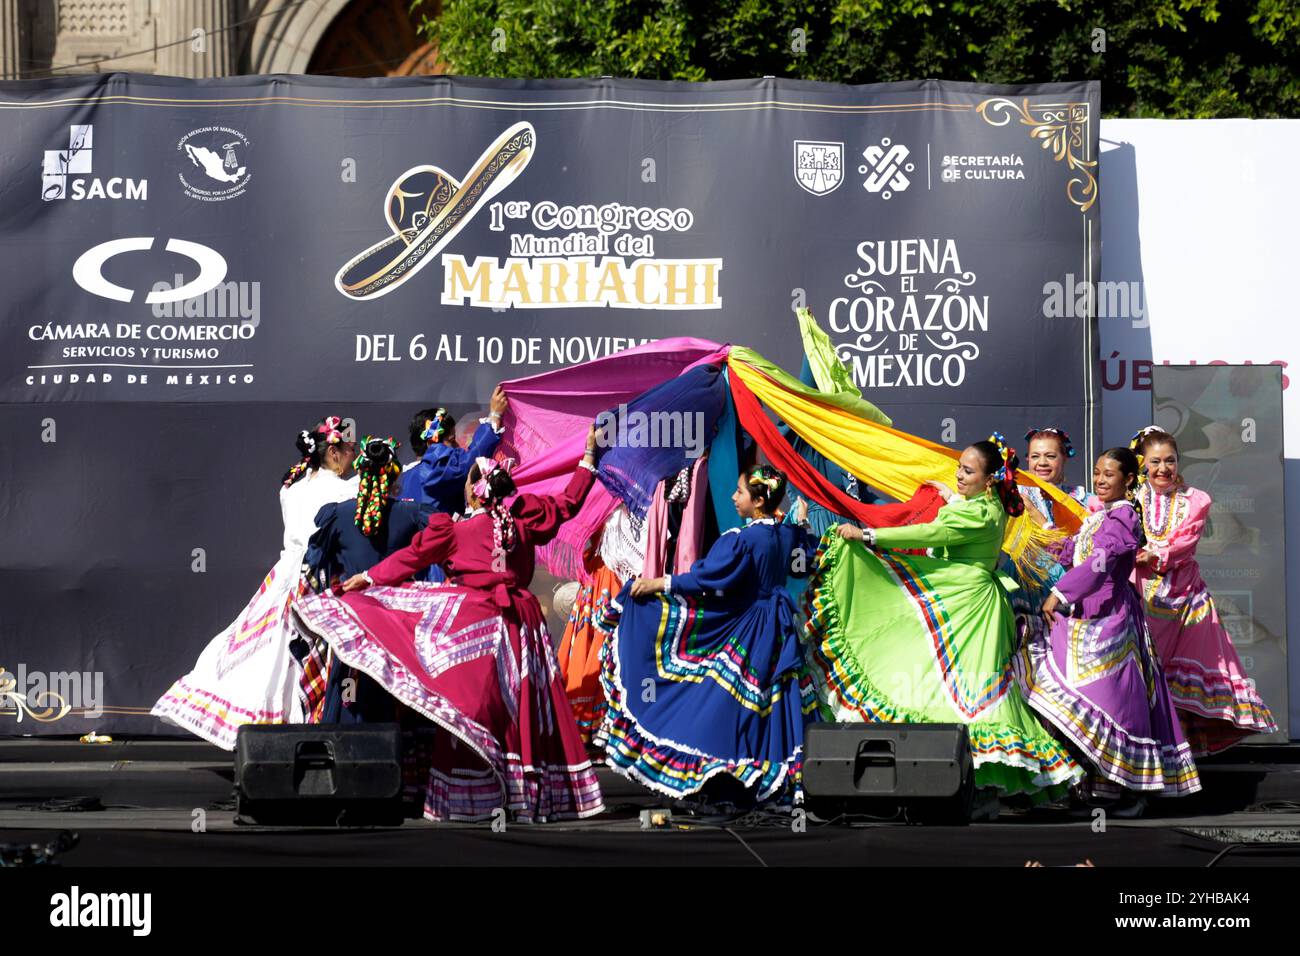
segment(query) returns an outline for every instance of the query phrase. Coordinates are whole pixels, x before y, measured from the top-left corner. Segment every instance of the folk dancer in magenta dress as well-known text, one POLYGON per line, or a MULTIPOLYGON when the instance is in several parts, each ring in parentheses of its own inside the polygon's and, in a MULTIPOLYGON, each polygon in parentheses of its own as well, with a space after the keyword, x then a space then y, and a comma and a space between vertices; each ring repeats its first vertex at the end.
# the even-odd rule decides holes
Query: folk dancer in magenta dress
MULTIPOLYGON (((817 541, 806 528, 779 523, 775 513, 785 493, 786 476, 771 467, 757 466, 740 475, 732 499, 746 526, 725 532, 688 573, 630 580, 622 588, 601 625, 610 635, 603 649, 602 681, 608 708, 603 733, 608 767, 656 792, 678 798, 701 791, 712 778, 721 777, 715 791, 720 799, 743 785, 734 802, 798 802, 805 722, 815 715, 815 702, 798 635, 795 607, 783 584, 791 573, 805 574, 817 541)), ((796 516, 806 522, 806 504, 796 516)))
POLYGON ((1151 426, 1134 437, 1148 477, 1139 490, 1147 544, 1139 554, 1134 579, 1143 599, 1147 621, 1174 701, 1195 756, 1217 753, 1253 734, 1277 732, 1275 721, 1244 669, 1198 567, 1195 551, 1211 509, 1211 498, 1204 492, 1186 485, 1179 474, 1177 442, 1171 435, 1151 426))
POLYGON ((994 440, 978 442, 962 451, 956 472, 957 494, 940 483, 934 483, 946 500, 933 523, 862 529, 847 524, 825 537, 805 600, 809 654, 819 695, 829 716, 841 721, 967 724, 977 787, 1041 802, 1064 796, 1083 771, 1064 746, 1045 729, 1019 693, 1014 676, 1015 622, 997 567, 1008 516, 1023 508, 1014 480, 1017 456, 995 433, 994 440), (933 556, 901 553, 910 549, 931 549, 933 556))
POLYGON ((345 583, 342 599, 329 594, 307 595, 295 604, 301 627, 326 641, 341 661, 366 673, 402 703, 438 726, 423 807, 426 819, 484 821, 505 808, 520 823, 590 817, 603 809, 598 782, 573 719, 540 604, 528 590, 535 567, 535 549, 549 542, 581 505, 594 482, 594 431, 588 435, 587 452, 563 493, 554 497, 522 494, 505 504, 515 489, 506 464, 479 458, 470 471, 465 490, 470 507, 458 520, 437 512, 410 545, 345 583), (403 583, 432 563, 442 564, 448 575, 446 584, 403 583))
POLYGON ((1133 504, 1139 464, 1130 448, 1113 448, 1102 454, 1094 469, 1095 511, 1066 545, 1061 558, 1069 566, 1042 607, 1049 629, 1025 644, 1019 671, 1027 701, 1085 756, 1091 768, 1081 796, 1120 801, 1115 811, 1128 816, 1141 814, 1146 795, 1181 796, 1201 789, 1190 747, 1183 735, 1142 613, 1141 600, 1129 580, 1142 540, 1142 518, 1133 504), (1064 605, 1070 613, 1056 612, 1064 605))
POLYGON ((356 486, 342 478, 355 457, 355 443, 344 440, 339 417, 331 417, 298 435, 297 446, 304 457, 284 475, 280 495, 284 532, 281 556, 241 614, 206 646, 191 672, 178 679, 156 703, 151 713, 225 749, 233 751, 238 727, 247 723, 296 723, 304 719, 299 691, 300 668, 288 649, 296 635, 289 613, 290 599, 304 587, 301 571, 308 542, 315 529, 315 519, 322 506, 354 497, 356 486))
MULTIPOLYGON (((406 546, 427 523, 433 506, 393 497, 402 470, 396 458, 397 440, 365 436, 355 463, 359 481, 356 498, 323 506, 316 515, 316 530, 309 542, 305 562, 311 583, 315 591, 341 586, 341 582, 369 568, 393 552, 406 546)), ((315 640, 304 652, 304 703, 305 723, 350 723, 397 720, 397 701, 365 675, 334 660, 323 641, 315 640), (353 693, 345 693, 345 680, 350 680, 353 693)))
MULTIPOLYGON (((1021 640, 1045 627, 1041 614, 1042 604, 1050 593, 1050 589, 1064 572, 1055 550, 1047 549, 1041 553, 1036 574, 1021 573, 1005 553, 998 567, 1020 586, 1009 595, 1021 640)), ((1064 482, 1066 462, 1077 454, 1065 430, 1050 426, 1028 430, 1025 435, 1028 444, 1027 469, 1042 481, 1056 486, 1082 505, 1086 505, 1088 496, 1083 486, 1069 485, 1064 482)), ((1056 503, 1037 486, 1018 486, 1029 517, 1046 528, 1057 528, 1056 503)))

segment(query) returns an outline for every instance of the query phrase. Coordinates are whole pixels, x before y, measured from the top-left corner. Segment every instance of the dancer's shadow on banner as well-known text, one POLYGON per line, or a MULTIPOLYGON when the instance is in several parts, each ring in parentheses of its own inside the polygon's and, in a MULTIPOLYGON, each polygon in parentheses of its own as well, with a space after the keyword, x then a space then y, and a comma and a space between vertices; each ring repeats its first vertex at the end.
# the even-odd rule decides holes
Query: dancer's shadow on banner
POLYGON ((1132 144, 1101 139, 1101 179, 1105 192, 1101 219, 1102 261, 1096 303, 1100 353, 1099 375, 1102 388, 1102 433, 1104 447, 1128 443, 1128 436, 1151 420, 1151 374, 1153 353, 1150 330, 1150 311, 1142 262, 1136 149, 1132 144))

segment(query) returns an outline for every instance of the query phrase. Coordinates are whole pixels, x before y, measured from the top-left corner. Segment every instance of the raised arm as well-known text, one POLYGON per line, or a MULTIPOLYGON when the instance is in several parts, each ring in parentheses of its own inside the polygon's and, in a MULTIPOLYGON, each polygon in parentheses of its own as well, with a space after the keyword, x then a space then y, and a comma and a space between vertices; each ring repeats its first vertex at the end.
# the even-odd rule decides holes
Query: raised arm
POLYGON ((562 524, 576 515, 594 485, 595 469, 585 457, 574 472, 564 490, 558 495, 542 495, 524 494, 517 497, 511 507, 517 524, 527 532, 532 543, 539 546, 549 542, 559 531, 562 524))

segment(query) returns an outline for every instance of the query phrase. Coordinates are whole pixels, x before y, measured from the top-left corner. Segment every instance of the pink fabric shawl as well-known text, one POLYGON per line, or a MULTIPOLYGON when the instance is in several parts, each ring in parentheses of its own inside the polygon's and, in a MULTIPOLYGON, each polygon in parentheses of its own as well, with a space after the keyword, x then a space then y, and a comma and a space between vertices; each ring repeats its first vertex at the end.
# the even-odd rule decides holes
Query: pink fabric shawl
MULTIPOLYGON (((696 365, 718 363, 726 358, 728 346, 686 336, 656 341, 589 362, 501 383, 511 403, 503 418, 505 434, 498 453, 520 461, 512 474, 519 492, 547 495, 561 492, 582 455, 588 427, 599 413, 612 409, 696 365)), ((590 581, 582 560, 585 544, 610 516, 618 502, 598 483, 576 516, 563 525, 555 540, 537 551, 538 560, 557 577, 590 581)))

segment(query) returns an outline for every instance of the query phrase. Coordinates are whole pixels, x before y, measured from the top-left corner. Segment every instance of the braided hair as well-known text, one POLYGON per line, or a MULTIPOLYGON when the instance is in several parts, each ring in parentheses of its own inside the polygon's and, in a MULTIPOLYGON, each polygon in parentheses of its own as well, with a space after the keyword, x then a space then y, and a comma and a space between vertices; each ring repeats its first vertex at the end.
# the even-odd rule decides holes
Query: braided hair
POLYGON ((1015 480, 1015 472, 1020 462, 1016 452, 999 432, 994 431, 987 440, 976 442, 970 446, 979 454, 983 463, 985 473, 994 479, 994 487, 1005 512, 1012 517, 1016 517, 1024 513, 1024 504, 1015 480))
POLYGON ((517 537, 514 519, 505 502, 506 498, 515 492, 516 486, 508 470, 510 463, 499 463, 483 480, 483 467, 476 460, 468 476, 475 493, 487 508, 493 520, 493 531, 494 549, 496 553, 507 553, 516 545, 517 537))
POLYGON ((1134 478, 1132 485, 1126 484, 1125 498, 1133 505, 1138 517, 1137 525, 1138 545, 1139 549, 1145 546, 1146 542, 1144 516, 1140 496, 1137 492, 1143 475, 1142 466, 1142 456, 1130 448, 1119 446, 1104 451, 1100 457, 1111 459, 1119 466, 1121 474, 1128 478, 1134 478))
POLYGON ((380 531, 387 515, 390 492, 401 473, 401 469, 396 460, 396 451, 399 444, 395 439, 367 436, 363 439, 361 452, 354 463, 359 476, 359 483, 355 511, 355 523, 365 536, 372 536, 380 531))
POLYGON ((296 446, 302 457, 297 463, 287 470, 282 479, 282 487, 288 488, 301 479, 309 472, 320 469, 329 445, 341 443, 345 439, 341 430, 342 420, 339 416, 330 416, 325 418, 310 430, 301 430, 296 437, 296 446))
POLYGON ((746 470, 743 474, 744 480, 751 497, 765 499, 764 510, 771 514, 779 507, 785 496, 788 482, 785 474, 769 465, 757 465, 746 470))

